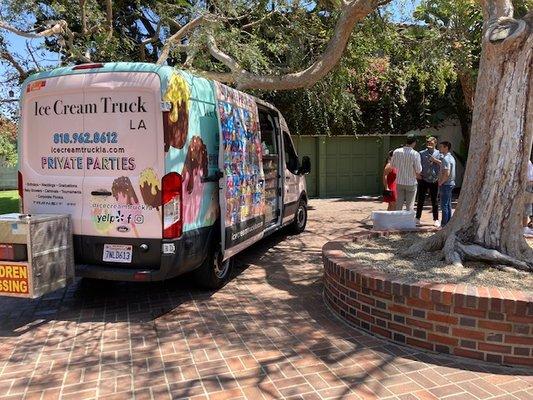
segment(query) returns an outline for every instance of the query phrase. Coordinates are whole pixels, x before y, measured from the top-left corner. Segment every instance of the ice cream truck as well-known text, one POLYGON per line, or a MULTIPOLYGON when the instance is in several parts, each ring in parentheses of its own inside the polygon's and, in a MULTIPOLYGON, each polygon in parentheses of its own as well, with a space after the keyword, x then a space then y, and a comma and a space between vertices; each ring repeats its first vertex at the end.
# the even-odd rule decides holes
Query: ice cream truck
POLYGON ((305 176, 310 170, 309 157, 299 160, 284 118, 274 106, 243 92, 171 67, 142 63, 107 63, 78 65, 35 74, 28 78, 22 87, 19 141, 19 191, 23 213, 33 214, 70 214, 72 222, 76 276, 97 279, 132 281, 151 281, 168 279, 192 271, 200 284, 210 288, 222 287, 230 274, 232 257, 262 238, 289 225, 297 233, 305 229, 307 218, 307 198, 305 176))

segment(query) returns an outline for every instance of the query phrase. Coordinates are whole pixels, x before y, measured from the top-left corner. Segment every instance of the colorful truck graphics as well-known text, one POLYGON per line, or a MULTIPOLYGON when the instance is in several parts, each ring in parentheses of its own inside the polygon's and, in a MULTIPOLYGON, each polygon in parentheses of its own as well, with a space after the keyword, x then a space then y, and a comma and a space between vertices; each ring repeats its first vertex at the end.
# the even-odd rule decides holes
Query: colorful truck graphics
MULTIPOLYGON (((112 279, 132 279, 131 273, 113 273, 121 267, 111 252, 107 259, 99 253, 121 245, 130 272, 141 267, 150 270, 150 279, 163 279, 193 269, 205 256, 218 229, 226 259, 262 236, 267 228, 265 217, 265 177, 258 104, 266 104, 251 96, 215 82, 164 66, 136 63, 112 63, 80 68, 62 68, 34 75, 25 82, 21 99, 21 117, 19 147, 21 187, 23 211, 34 213, 69 213, 72 219, 77 262, 84 265, 80 273, 112 279), (180 216, 183 237, 172 240, 163 237, 164 209, 162 179, 168 173, 178 173, 181 180, 180 216), (108 267, 106 273, 98 274, 99 263, 108 267), (167 265, 191 262, 187 267, 167 265)), ((268 106, 276 115, 281 149, 281 130, 288 131, 280 114, 273 107, 268 106)), ((296 197, 305 198, 305 177, 300 176, 296 197)), ((279 222, 270 228, 279 228, 282 224, 283 202, 280 198, 279 222)), ((280 167, 278 183, 281 190, 283 171, 280 167)))

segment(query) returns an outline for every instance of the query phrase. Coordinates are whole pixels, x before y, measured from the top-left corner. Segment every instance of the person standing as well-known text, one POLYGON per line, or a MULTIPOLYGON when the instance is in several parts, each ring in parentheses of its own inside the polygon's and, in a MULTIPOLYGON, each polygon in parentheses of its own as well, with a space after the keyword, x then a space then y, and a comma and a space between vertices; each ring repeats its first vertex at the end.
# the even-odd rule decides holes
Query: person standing
POLYGON ((439 174, 438 185, 440 189, 440 195, 442 215, 442 219, 441 226, 443 227, 450 221, 452 214, 452 207, 451 203, 452 199, 452 191, 455 186, 456 164, 455 160, 451 153, 451 143, 447 141, 440 142, 441 161, 439 174))
POLYGON ((404 203, 406 204, 406 211, 413 211, 417 188, 417 178, 422 170, 420 154, 414 148, 416 145, 416 137, 413 135, 409 135, 404 146, 395 150, 391 160, 391 166, 397 169, 397 176, 396 180, 397 186, 397 197, 396 210, 402 210, 404 203))
POLYGON ((383 200, 384 202, 388 203, 387 211, 392 211, 396 209, 397 192, 396 181, 397 174, 397 170, 391 166, 391 159, 394 151, 390 151, 387 160, 387 162, 384 168, 383 177, 383 183, 384 187, 383 200))
POLYGON ((426 148, 420 152, 421 162, 422 167, 421 178, 418 182, 418 186, 416 220, 417 224, 420 224, 420 220, 422 213, 427 191, 429 190, 432 207, 434 226, 439 227, 440 225, 438 217, 438 204, 437 200, 438 192, 438 178, 440 166, 437 160, 440 154, 436 148, 437 140, 433 136, 426 139, 426 148))

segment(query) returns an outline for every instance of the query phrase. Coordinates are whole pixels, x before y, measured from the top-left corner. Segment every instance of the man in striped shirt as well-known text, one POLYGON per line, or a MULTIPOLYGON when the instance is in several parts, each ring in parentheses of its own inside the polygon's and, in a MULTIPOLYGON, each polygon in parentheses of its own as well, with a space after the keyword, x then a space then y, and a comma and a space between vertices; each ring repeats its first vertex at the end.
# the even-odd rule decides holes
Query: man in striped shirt
POLYGON ((397 185, 397 197, 396 210, 402 210, 404 202, 406 203, 406 210, 409 211, 413 210, 417 189, 417 178, 420 174, 422 170, 421 159, 420 154, 413 149, 416 145, 416 137, 410 134, 407 138, 406 145, 394 151, 391 162, 391 167, 398 169, 396 181, 397 185))

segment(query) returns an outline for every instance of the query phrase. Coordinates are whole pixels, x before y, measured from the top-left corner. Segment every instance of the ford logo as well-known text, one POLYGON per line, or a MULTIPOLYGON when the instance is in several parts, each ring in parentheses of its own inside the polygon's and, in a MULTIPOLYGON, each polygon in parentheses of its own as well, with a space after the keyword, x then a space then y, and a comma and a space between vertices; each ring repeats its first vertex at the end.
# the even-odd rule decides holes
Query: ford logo
POLYGON ((126 226, 120 226, 116 228, 117 230, 118 231, 124 233, 129 232, 130 228, 126 226))

